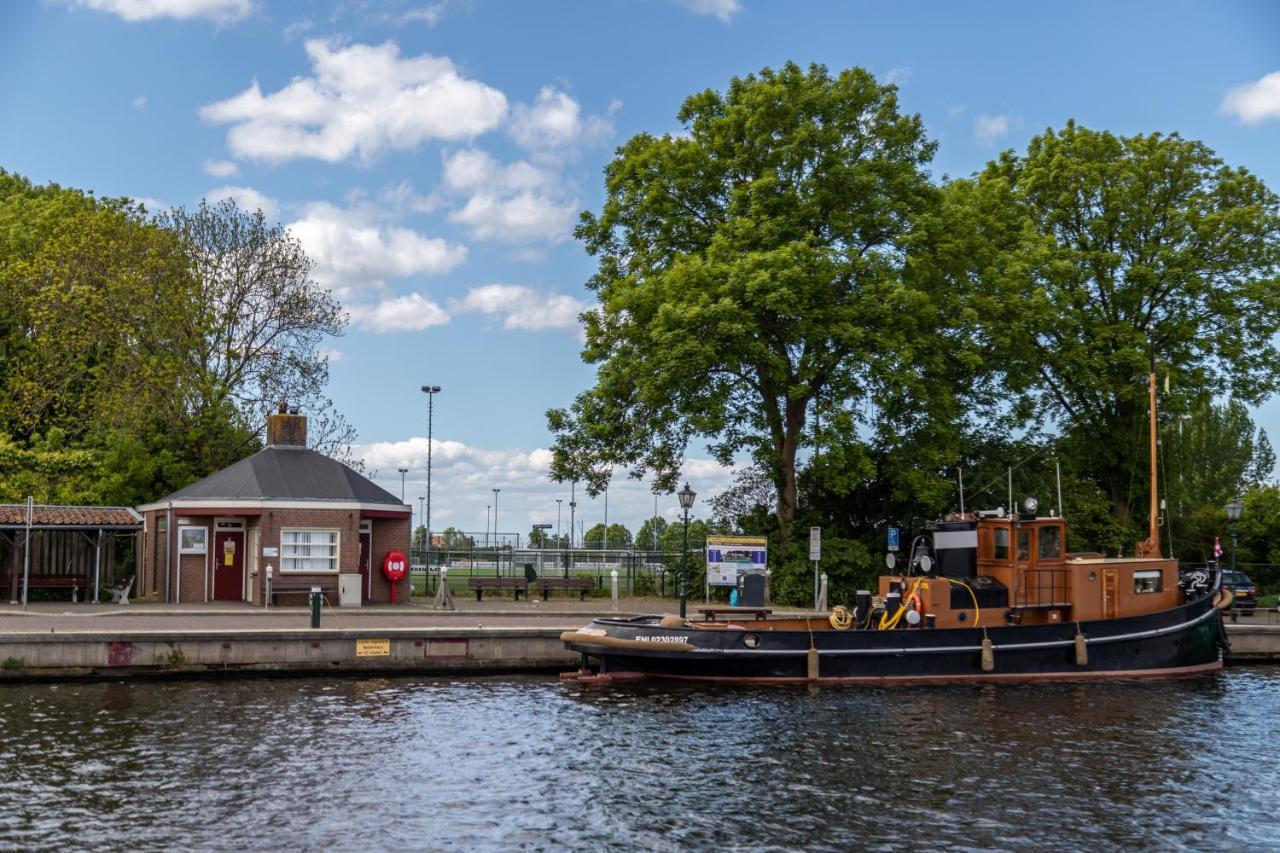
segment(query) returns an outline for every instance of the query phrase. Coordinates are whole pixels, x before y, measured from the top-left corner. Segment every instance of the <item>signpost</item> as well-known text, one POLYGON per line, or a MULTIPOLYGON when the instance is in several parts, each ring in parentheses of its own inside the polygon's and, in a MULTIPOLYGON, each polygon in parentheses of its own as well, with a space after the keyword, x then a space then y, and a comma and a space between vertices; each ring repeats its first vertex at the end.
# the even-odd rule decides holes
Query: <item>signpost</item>
POLYGON ((811 527, 809 532, 810 534, 809 547, 809 558, 813 561, 814 567, 814 595, 815 609, 817 609, 819 604, 820 589, 819 572, 819 564, 821 557, 821 527, 811 527))
POLYGON ((706 554, 707 568, 705 594, 708 601, 711 586, 736 587, 743 572, 752 571, 764 572, 767 560, 767 538, 762 536, 708 535, 706 539, 706 554))

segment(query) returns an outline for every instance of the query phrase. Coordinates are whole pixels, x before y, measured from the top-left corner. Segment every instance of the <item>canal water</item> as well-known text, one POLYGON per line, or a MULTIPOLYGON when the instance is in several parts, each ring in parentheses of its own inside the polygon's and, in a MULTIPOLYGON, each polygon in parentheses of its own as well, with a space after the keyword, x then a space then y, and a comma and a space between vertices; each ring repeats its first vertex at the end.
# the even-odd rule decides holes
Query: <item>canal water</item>
POLYGON ((864 689, 701 689, 647 685, 587 687, 540 677, 453 679, 314 679, 0 686, 0 849, 473 849, 832 850, 919 847, 1051 849, 1241 849, 1280 844, 1280 668, 1237 668, 1209 678, 1112 684, 864 689))

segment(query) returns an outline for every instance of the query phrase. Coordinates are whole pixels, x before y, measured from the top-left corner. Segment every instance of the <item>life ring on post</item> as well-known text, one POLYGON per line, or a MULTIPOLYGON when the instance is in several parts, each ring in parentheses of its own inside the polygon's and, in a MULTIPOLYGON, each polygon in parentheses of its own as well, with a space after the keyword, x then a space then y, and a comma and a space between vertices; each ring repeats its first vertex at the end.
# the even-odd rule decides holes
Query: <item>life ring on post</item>
MULTIPOLYGON (((925 611, 922 599, 917 589, 913 590, 904 604, 909 604, 913 606, 915 612, 919 617, 915 624, 918 626, 923 626, 925 619, 925 611)), ((912 621, 908 618, 908 622, 912 621)))
POLYGON ((396 603, 397 584, 407 575, 409 568, 409 564, 403 553, 396 550, 388 551, 382 563, 382 571, 384 575, 391 584, 391 603, 396 603))

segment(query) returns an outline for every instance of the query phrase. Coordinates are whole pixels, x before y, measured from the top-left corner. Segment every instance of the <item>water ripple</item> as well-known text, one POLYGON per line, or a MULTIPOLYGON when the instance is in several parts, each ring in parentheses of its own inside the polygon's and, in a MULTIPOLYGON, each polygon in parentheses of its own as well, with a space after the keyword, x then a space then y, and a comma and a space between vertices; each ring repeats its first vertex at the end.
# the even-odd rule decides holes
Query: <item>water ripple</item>
POLYGON ((700 689, 646 685, 587 687, 542 678, 301 680, 0 687, 0 848, 396 850, 547 849, 887 850, 913 846, 972 849, 1241 849, 1280 845, 1280 820, 1273 801, 1280 784, 1274 719, 1280 718, 1280 669, 1259 667, 1178 682, 880 689, 700 689))

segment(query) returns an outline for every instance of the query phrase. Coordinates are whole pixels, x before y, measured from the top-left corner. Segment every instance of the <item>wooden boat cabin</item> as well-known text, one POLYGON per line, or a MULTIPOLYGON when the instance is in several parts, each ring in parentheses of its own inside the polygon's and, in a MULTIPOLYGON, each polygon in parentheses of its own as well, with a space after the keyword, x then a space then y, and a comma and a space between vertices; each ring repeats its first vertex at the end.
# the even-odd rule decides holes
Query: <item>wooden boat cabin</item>
POLYGON ((887 613, 895 613, 903 603, 924 617, 920 626, 937 628, 1080 622, 1140 615, 1170 609, 1182 603, 1177 560, 1156 557, 1108 558, 1098 554, 1070 554, 1065 551, 1067 520, 1057 516, 1037 516, 1034 512, 1015 514, 1000 510, 950 516, 932 529, 932 558, 922 549, 911 557, 911 573, 881 576, 878 589, 887 613))

